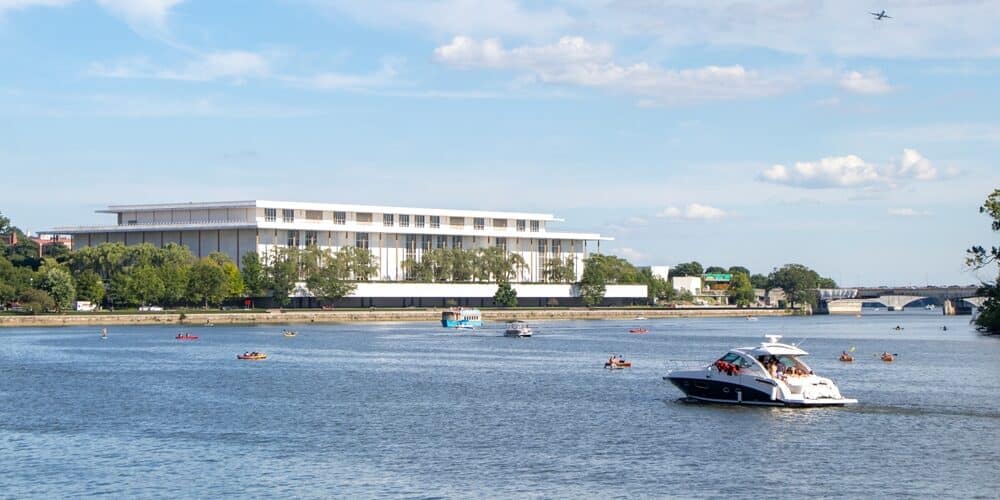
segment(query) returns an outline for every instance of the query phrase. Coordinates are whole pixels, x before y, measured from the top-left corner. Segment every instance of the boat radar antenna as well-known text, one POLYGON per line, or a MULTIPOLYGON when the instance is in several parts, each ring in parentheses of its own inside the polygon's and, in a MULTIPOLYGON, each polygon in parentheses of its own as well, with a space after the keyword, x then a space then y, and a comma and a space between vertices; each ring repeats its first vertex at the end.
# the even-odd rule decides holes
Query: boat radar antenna
POLYGON ((775 344, 776 343, 782 338, 782 335, 770 334, 766 334, 765 336, 769 339, 769 343, 775 344))

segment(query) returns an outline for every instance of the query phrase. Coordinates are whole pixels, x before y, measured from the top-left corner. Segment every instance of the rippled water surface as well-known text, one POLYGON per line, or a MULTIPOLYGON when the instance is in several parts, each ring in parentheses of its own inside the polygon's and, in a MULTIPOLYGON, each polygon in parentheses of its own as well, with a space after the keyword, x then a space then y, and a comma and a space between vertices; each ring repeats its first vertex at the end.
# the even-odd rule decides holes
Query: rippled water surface
POLYGON ((48 498, 94 494, 122 497, 177 496, 199 498, 244 494, 256 496, 581 497, 607 496, 676 497, 931 496, 997 498, 1000 482, 1000 339, 979 337, 968 327, 968 319, 918 311, 850 317, 791 318, 541 322, 532 339, 504 339, 497 324, 475 332, 445 330, 433 324, 297 325, 298 338, 283 338, 277 326, 194 328, 198 342, 175 342, 175 327, 111 327, 105 342, 93 328, 32 328, 0 330, 0 496, 48 498), (757 344, 764 333, 778 333, 812 353, 807 360, 817 373, 833 378, 845 396, 861 400, 855 407, 801 410, 688 404, 677 401, 681 394, 661 378, 668 370, 706 365, 731 347, 757 344), (607 371, 601 367, 611 352, 622 353, 635 363, 631 370, 607 371), (248 350, 266 351, 271 357, 263 362, 236 361, 235 354, 248 350), (854 345, 858 361, 850 365, 837 362, 838 353, 854 345), (882 363, 873 355, 884 350, 899 354, 896 363, 882 363), (635 325, 651 329, 645 336, 625 333, 635 325))

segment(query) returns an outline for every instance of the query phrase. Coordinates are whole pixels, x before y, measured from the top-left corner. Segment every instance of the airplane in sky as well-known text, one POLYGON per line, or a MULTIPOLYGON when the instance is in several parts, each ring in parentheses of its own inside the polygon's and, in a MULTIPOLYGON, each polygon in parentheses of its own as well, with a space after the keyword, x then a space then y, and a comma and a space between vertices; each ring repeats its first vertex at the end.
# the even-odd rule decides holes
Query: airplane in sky
POLYGON ((892 19, 892 17, 887 15, 885 10, 880 10, 882 11, 878 13, 872 12, 869 13, 874 16, 876 20, 888 19, 892 19))

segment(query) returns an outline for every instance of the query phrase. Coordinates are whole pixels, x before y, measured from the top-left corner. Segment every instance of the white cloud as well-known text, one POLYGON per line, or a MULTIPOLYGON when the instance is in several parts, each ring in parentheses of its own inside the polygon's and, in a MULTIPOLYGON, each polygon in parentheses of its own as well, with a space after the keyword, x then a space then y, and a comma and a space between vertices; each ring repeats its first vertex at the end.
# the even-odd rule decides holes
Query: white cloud
POLYGON ((0 0, 0 16, 6 11, 19 10, 34 7, 61 7, 74 2, 76 0, 0 0))
POLYGON ((720 219, 729 215, 726 211, 712 206, 695 203, 691 203, 686 206, 684 210, 676 207, 667 207, 657 214, 657 217, 668 218, 681 218, 691 220, 713 220, 720 219))
POLYGON ((644 256, 642 253, 630 247, 619 247, 621 248, 611 249, 609 254, 616 255, 625 259, 633 263, 641 260, 644 256))
POLYGON ((313 3, 333 11, 334 15, 339 18, 345 14, 361 22, 376 26, 414 30, 439 36, 449 36, 459 33, 472 33, 478 36, 505 36, 532 37, 549 36, 564 31, 577 21, 561 7, 542 7, 526 8, 519 0, 491 0, 486 2, 474 0, 427 0, 416 2, 409 0, 382 0, 375 2, 364 0, 313 0, 313 3))
POLYGON ((166 31, 168 18, 170 10, 185 0, 97 0, 98 4, 113 14, 123 19, 135 30, 140 32, 147 31, 162 32, 166 31))
POLYGON ((261 78, 269 75, 271 63, 268 56, 259 53, 235 50, 211 52, 199 55, 193 60, 176 68, 160 68, 141 58, 124 60, 112 64, 96 63, 91 65, 88 72, 94 76, 113 78, 139 78, 193 81, 210 81, 224 79, 240 81, 250 78, 261 78))
POLYGON ((905 178, 911 178, 925 181, 937 178, 937 169, 925 158, 917 151, 913 149, 904 149, 902 157, 900 160, 898 168, 895 173, 895 176, 905 178))
POLYGON ((434 59, 440 63, 463 68, 482 68, 511 70, 526 73, 541 82, 604 89, 639 96, 643 105, 656 105, 767 96, 782 93, 798 85, 797 79, 784 76, 765 77, 740 65, 724 66, 711 65, 697 68, 669 69, 643 62, 621 64, 615 61, 611 47, 606 44, 592 43, 581 37, 562 37, 555 44, 505 48, 498 39, 487 39, 480 41, 466 36, 455 36, 450 43, 437 47, 434 51, 434 59))
POLYGON ((930 215, 930 212, 922 211, 918 211, 911 208, 889 208, 887 212, 890 216, 905 217, 913 217, 930 215))
POLYGON ((772 183, 785 184, 816 188, 825 187, 847 187, 872 184, 880 180, 880 176, 876 167, 853 155, 839 157, 829 157, 813 162, 797 162, 790 168, 780 164, 776 164, 760 173, 760 178, 772 183))
POLYGON ((911 181, 930 181, 938 178, 937 170, 930 161, 914 149, 904 149, 902 156, 897 162, 881 166, 868 162, 856 155, 823 158, 817 161, 796 162, 791 168, 781 164, 776 164, 761 171, 757 178, 766 182, 808 188, 841 188, 881 186, 894 187, 899 183, 911 181))
POLYGON ((863 73, 855 71, 844 74, 839 83, 840 87, 850 92, 862 94, 882 94, 890 92, 892 88, 889 84, 884 76, 877 72, 873 71, 863 73))
POLYGON ((351 74, 332 72, 326 72, 306 77, 283 77, 284 80, 297 85, 318 90, 359 90, 379 88, 394 85, 398 72, 392 62, 385 62, 378 71, 368 74, 351 74))
POLYGON ((679 208, 671 206, 665 208, 655 216, 659 217, 670 218, 678 217, 681 215, 681 211, 679 208))

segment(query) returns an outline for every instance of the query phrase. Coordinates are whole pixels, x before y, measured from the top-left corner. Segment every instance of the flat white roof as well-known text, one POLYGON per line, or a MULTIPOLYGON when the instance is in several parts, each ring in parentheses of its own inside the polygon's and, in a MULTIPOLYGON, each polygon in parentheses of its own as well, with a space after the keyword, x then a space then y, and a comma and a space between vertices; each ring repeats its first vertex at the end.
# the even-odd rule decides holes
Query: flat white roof
POLYGON ((390 206, 279 201, 265 200, 246 200, 242 201, 191 202, 152 204, 110 205, 97 213, 116 213, 134 211, 178 210, 236 208, 276 208, 328 211, 361 212, 468 217, 478 217, 504 219, 528 219, 548 221, 563 221, 551 214, 523 212, 493 211, 390 206))

